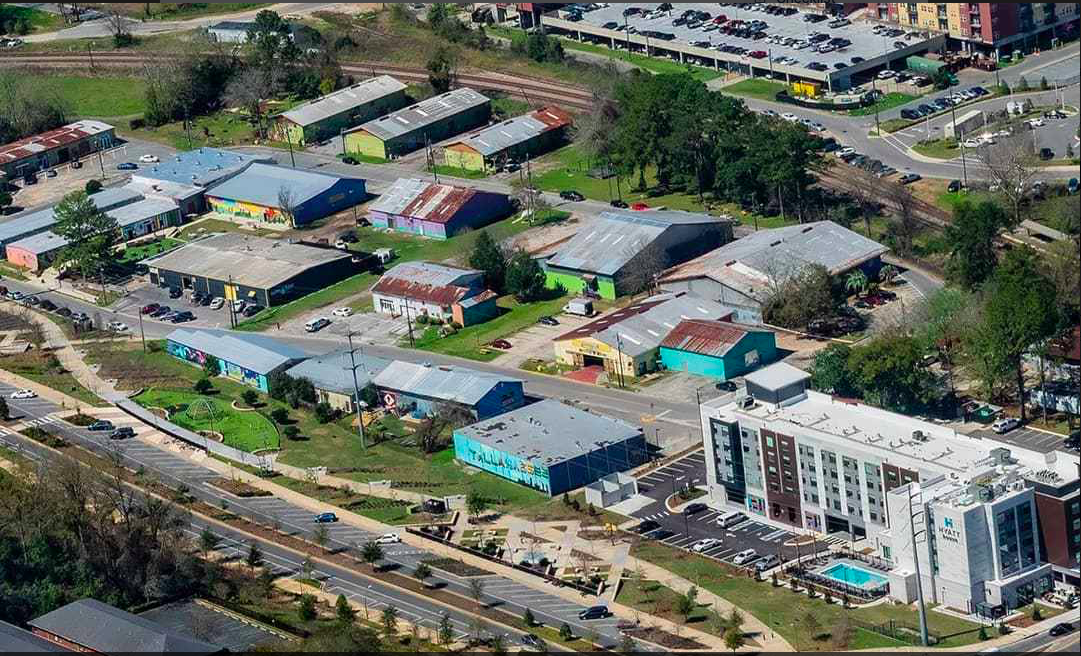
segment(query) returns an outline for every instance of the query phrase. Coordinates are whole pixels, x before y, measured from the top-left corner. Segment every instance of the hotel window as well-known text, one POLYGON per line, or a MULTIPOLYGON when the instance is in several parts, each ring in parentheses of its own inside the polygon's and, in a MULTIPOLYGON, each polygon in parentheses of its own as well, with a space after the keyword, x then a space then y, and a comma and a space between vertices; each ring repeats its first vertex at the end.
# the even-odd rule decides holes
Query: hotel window
POLYGON ((878 516, 876 512, 870 510, 869 515, 871 521, 878 521, 878 516))
POLYGON ((840 503, 838 501, 834 500, 832 503, 833 506, 836 511, 840 511, 841 509, 840 503))
POLYGON ((851 476, 846 474, 844 477, 845 482, 851 484, 852 482, 852 478, 851 476))
POLYGON ((816 494, 812 493, 811 495, 811 499, 814 504, 819 504, 819 496, 816 494))
POLYGON ((830 476, 835 480, 839 479, 838 474, 836 471, 830 471, 830 476))
POLYGON ((766 439, 766 443, 768 448, 773 448, 774 446, 774 442, 773 438, 767 436, 766 439))

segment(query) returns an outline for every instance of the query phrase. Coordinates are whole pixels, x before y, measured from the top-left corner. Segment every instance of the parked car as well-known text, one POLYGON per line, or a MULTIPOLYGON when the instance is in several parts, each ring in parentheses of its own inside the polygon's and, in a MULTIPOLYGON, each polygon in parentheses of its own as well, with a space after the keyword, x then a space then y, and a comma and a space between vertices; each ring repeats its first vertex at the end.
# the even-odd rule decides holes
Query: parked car
POLYGON ((160 307, 149 314, 153 318, 160 318, 165 316, 173 312, 169 306, 160 306, 160 307))
POLYGON ((87 430, 92 431, 110 431, 115 430, 115 427, 110 420, 98 420, 87 426, 87 430))
POLYGON ((320 317, 310 321, 305 324, 305 331, 311 333, 317 332, 321 330, 332 323, 327 317, 320 317))
POLYGON ((326 512, 317 515, 313 518, 315 523, 335 523, 339 520, 336 514, 332 512, 326 512))
POLYGON ((140 312, 144 315, 149 315, 158 310, 161 306, 156 303, 152 303, 142 307, 140 312))
POLYGON ((610 201, 610 206, 621 209, 625 209, 628 208, 628 203, 618 199, 614 199, 610 201))
POLYGON ((573 190, 564 190, 559 192, 559 197, 564 200, 574 202, 580 202, 585 200, 585 198, 582 194, 577 191, 573 190))
POLYGON ((724 381, 717 383, 715 387, 718 391, 722 391, 733 392, 737 391, 738 387, 734 382, 730 381, 724 381))
POLYGON ((396 544, 401 542, 401 539, 399 535, 395 533, 388 533, 378 537, 374 540, 376 544, 386 545, 389 544, 396 544))
POLYGON ((116 165, 116 170, 136 170, 139 168, 137 164, 130 162, 124 162, 116 165))
POLYGON ((37 394, 33 390, 27 389, 23 389, 15 392, 10 395, 10 398, 14 400, 23 400, 36 398, 37 394))
POLYGON ((251 304, 253 305, 249 305, 243 310, 242 315, 247 318, 253 317, 264 309, 262 306, 251 304))
POLYGON ((630 209, 633 211, 645 211, 650 209, 649 205, 643 202, 635 202, 630 205, 630 209))
POLYGON ((1044 161, 1054 159, 1055 155, 1054 151, 1050 148, 1044 147, 1039 150, 1039 158, 1044 161))
POLYGON ((54 169, 50 169, 45 172, 46 177, 49 178, 54 178, 58 176, 58 172, 54 169))
POLYGON ((181 289, 177 288, 170 288, 168 294, 170 299, 176 299, 181 297, 183 293, 181 289))
POLYGON ((959 180, 954 179, 948 185, 947 190, 952 193, 959 192, 963 187, 963 183, 959 180))
POLYGON ((133 428, 129 426, 124 426, 117 428, 110 433, 109 438, 111 440, 130 439, 135 437, 135 432, 133 428))
POLYGON ((1068 182, 1067 186, 1067 190, 1068 194, 1073 195, 1078 194, 1079 184, 1078 178, 1071 178, 1068 182))
POLYGON ((706 511, 709 507, 704 503, 695 502, 687 505, 683 510, 683 514, 688 516, 700 513, 706 511))
POLYGON ((1056 637, 1070 634, 1075 631, 1074 626, 1070 623, 1060 623, 1055 625, 1049 630, 1049 634, 1054 637, 1056 637))
POLYGON ((763 572, 773 568, 780 564, 780 560, 776 554, 769 554, 764 556, 755 563, 755 569, 759 572, 763 572))
POLYGON ((902 109, 900 115, 901 113, 901 118, 908 120, 918 120, 922 116, 917 110, 909 109, 902 109))
POLYGON ((554 318, 550 316, 543 316, 539 318, 538 323, 549 326, 556 326, 560 325, 558 321, 554 318))
POLYGON ((488 343, 488 346, 498 349, 503 350, 508 350, 512 348, 512 344, 505 339, 497 339, 488 343))
POLYGON ((1020 426, 1020 420, 1014 417, 1004 417, 999 419, 992 424, 992 430, 999 435, 1004 434, 1020 426))
POLYGON ((714 538, 706 538, 698 541, 691 545, 691 551, 698 553, 706 551, 722 543, 721 540, 714 538))
POLYGON ((735 555, 732 560, 733 564, 740 566, 751 563, 759 557, 754 549, 747 549, 735 555))
POLYGON ((677 534, 673 531, 663 528, 653 532, 649 535, 649 539, 661 541, 667 539, 676 535, 677 534))
POLYGON ((62 317, 68 318, 72 316, 71 310, 65 307, 57 307, 56 314, 62 317))
POLYGON ((520 641, 523 646, 536 649, 542 648, 544 643, 539 637, 534 634, 527 634, 522 637, 520 641))
POLYGON ((114 332, 125 332, 129 330, 129 327, 125 323, 117 321, 107 323, 107 330, 114 332))
POLYGON ((599 605, 597 606, 593 606, 582 611, 578 615, 578 619, 583 621, 600 619, 604 619, 612 615, 607 606, 599 605))
POLYGON ((909 173, 902 176, 899 180, 899 182, 904 185, 910 184, 922 179, 921 175, 914 173, 909 173))
POLYGON ((46 311, 51 312, 57 308, 56 304, 49 300, 46 299, 41 301, 40 308, 46 311))
POLYGON ((723 528, 728 528, 744 521, 747 520, 747 516, 743 513, 738 511, 734 511, 730 512, 727 512, 717 517, 716 522, 717 525, 723 528))
POLYGON ((348 165, 357 165, 358 161, 353 157, 349 156, 342 157, 342 162, 348 165))
POLYGON ((161 160, 155 155, 151 154, 145 154, 139 157, 139 161, 143 163, 157 163, 161 160))
POLYGON ((181 311, 173 314, 169 320, 170 322, 175 324, 182 323, 195 320, 194 314, 189 311, 181 311))
POLYGON ((222 308, 225 303, 225 299, 221 297, 216 297, 212 299, 209 305, 210 309, 214 310, 218 310, 222 308))
POLYGON ((645 520, 633 528, 632 531, 639 534, 644 534, 660 528, 660 524, 653 520, 645 520))
POLYGON ((23 297, 22 301, 25 305, 30 306, 36 306, 40 303, 40 299, 35 296, 31 295, 32 296, 27 296, 23 297))

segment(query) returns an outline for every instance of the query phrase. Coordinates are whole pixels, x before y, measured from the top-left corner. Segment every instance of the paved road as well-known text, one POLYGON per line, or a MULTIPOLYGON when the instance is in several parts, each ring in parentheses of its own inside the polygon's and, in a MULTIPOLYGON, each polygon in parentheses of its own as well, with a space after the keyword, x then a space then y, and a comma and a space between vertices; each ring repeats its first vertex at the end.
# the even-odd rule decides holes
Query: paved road
MULTIPOLYGON (((43 426, 74 443, 98 452, 117 447, 127 467, 134 469, 143 468, 171 486, 186 485, 193 496, 216 507, 225 501, 230 511, 245 517, 257 516, 267 526, 275 521, 294 535, 312 539, 315 527, 312 511, 275 497, 245 499, 228 494, 206 483, 221 475, 188 459, 137 440, 110 443, 102 437, 56 419, 63 409, 48 400, 38 398, 29 400, 8 400, 12 418, 43 426)), ((576 604, 559 597, 496 575, 483 576, 486 603, 520 617, 527 606, 542 623, 557 627, 565 621, 581 636, 596 632, 604 643, 612 647, 620 641, 615 618, 586 622, 578 621, 577 616, 593 599, 576 604)), ((361 603, 367 599, 370 608, 393 603, 405 616, 415 618, 429 628, 435 628, 445 608, 434 602, 416 597, 378 581, 332 565, 320 565, 316 574, 329 590, 341 592, 361 603)), ((421 561, 438 557, 432 553, 406 545, 386 546, 384 564, 408 576, 421 561)), ((373 538, 375 534, 342 523, 328 524, 330 548, 352 548, 373 538)), ((292 576, 297 574, 301 559, 293 552, 266 541, 259 540, 268 560, 277 573, 292 576)), ((52 455, 29 440, 0 427, 0 441, 38 459, 52 455)), ((214 525, 211 529, 227 539, 222 548, 237 555, 245 553, 252 539, 214 525)), ((467 579, 435 570, 433 580, 449 590, 469 597, 469 585, 467 579)), ((469 616, 453 610, 449 612, 457 630, 464 632, 471 623, 469 616)), ((208 523, 193 517, 190 533, 197 536, 208 523)), ((0 382, 0 393, 8 398, 15 388, 0 382)), ((511 631, 514 641, 518 640, 523 632, 511 631)), ((137 428, 137 432, 145 432, 146 426, 137 428)))
POLYGON ((1043 625, 1048 628, 1033 636, 1015 642, 1005 647, 985 650, 979 653, 1008 653, 1031 654, 1041 652, 1066 652, 1079 653, 1079 635, 1076 631, 1079 615, 1079 610, 1075 609, 1060 616, 1044 622, 1043 625), (1050 626, 1062 622, 1071 622, 1075 628, 1075 633, 1057 638, 1050 636, 1049 631, 1050 626))

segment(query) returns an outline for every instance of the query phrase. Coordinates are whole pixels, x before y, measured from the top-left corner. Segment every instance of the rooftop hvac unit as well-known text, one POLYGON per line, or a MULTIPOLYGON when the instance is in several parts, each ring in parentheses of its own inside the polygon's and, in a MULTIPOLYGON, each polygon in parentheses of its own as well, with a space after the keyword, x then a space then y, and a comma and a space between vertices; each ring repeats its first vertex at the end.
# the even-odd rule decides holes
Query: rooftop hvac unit
POLYGON ((753 408, 755 404, 755 398, 751 395, 747 395, 740 399, 740 409, 748 409, 753 408))
POLYGON ((916 430, 912 432, 912 437, 914 441, 920 442, 924 442, 928 441, 928 437, 924 433, 922 430, 916 430))

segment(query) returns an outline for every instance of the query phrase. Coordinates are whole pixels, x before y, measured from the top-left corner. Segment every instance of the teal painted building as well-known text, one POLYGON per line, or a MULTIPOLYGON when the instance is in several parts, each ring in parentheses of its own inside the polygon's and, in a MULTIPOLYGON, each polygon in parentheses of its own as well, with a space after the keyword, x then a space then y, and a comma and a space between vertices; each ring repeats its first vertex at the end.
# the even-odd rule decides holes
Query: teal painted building
POLYGON ((661 343, 659 354, 662 366, 669 371, 678 371, 722 380, 727 380, 750 372, 762 365, 773 362, 777 357, 775 336, 773 332, 723 321, 697 320, 682 320, 661 343))

